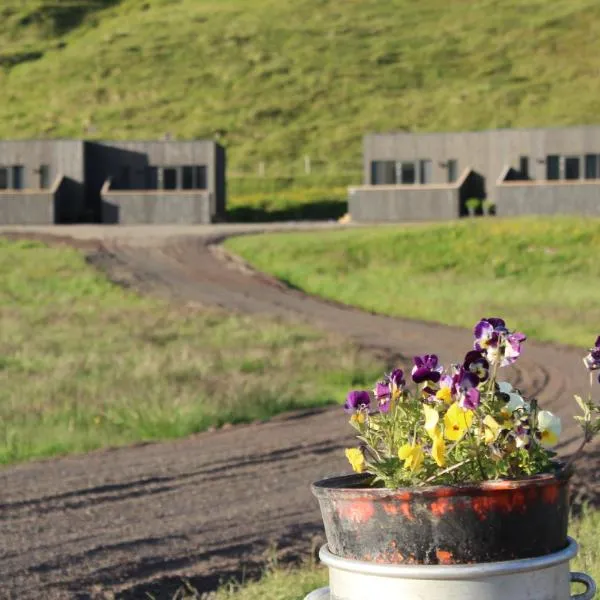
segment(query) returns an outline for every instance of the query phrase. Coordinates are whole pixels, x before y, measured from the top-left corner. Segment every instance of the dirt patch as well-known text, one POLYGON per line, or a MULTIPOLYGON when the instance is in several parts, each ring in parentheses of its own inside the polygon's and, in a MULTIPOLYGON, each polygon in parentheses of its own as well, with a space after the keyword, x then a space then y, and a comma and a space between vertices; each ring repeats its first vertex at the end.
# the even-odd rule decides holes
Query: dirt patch
MULTIPOLYGON (((309 494, 311 480, 347 471, 342 449, 353 439, 338 408, 288 414, 264 423, 219 430, 183 440, 96 452, 83 456, 37 462, 0 470, 0 598, 148 598, 147 591, 159 599, 170 599, 185 577, 203 593, 215 588, 220 577, 257 571, 275 544, 288 560, 308 556, 324 538, 316 500, 309 494)), ((88 260, 117 283, 178 302, 302 320, 346 336, 379 356, 406 364, 412 355, 443 347, 442 359, 446 362, 465 352, 473 336, 467 330, 374 315, 305 295, 253 271, 209 247, 222 234, 219 229, 200 235, 172 235, 144 243, 117 236, 114 230, 80 248, 88 254, 88 260)), ((510 372, 510 380, 563 417, 565 428, 560 452, 566 456, 577 444, 578 431, 571 417, 574 409, 572 394, 586 392, 579 349, 528 342, 523 357, 510 372)), ((575 487, 578 500, 597 500, 596 468, 600 454, 598 450, 583 462, 575 487)), ((58 243, 72 243, 66 237, 58 243)))

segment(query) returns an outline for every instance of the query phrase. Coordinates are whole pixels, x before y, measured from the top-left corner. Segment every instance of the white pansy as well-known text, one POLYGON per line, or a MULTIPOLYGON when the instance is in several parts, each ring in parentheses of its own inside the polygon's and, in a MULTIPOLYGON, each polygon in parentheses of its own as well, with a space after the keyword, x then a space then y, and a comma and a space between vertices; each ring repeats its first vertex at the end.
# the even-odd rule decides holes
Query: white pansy
POLYGON ((537 425, 541 435, 541 439, 540 441, 543 446, 552 446, 557 443, 561 432, 561 423, 560 418, 548 411, 543 410, 538 413, 537 425))
POLYGON ((503 381, 502 382, 498 382, 499 391, 505 394, 509 394, 513 391, 513 387, 510 383, 503 381))
POLYGON ((522 408, 529 412, 529 404, 525 402, 521 396, 515 393, 509 393, 509 401, 504 408, 504 410, 511 414, 517 409, 522 408))

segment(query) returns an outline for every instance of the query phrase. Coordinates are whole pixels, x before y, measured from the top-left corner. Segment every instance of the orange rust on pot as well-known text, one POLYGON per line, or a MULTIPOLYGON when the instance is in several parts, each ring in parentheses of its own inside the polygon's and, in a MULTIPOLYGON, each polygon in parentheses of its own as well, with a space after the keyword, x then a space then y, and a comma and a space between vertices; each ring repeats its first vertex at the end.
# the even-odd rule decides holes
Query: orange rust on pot
POLYGON ((453 556, 452 552, 440 549, 436 549, 436 556, 440 564, 445 565, 453 564, 453 556))
POLYGON ((509 491, 486 496, 472 497, 472 503, 473 509, 480 520, 485 520, 490 512, 502 512, 506 513, 515 511, 524 512, 526 509, 526 498, 524 492, 513 489, 509 491))
POLYGON ((341 517, 358 523, 363 523, 369 521, 375 512, 373 504, 369 499, 359 499, 347 504, 345 503, 338 507, 338 512, 341 517))
POLYGON ((454 509, 452 502, 446 498, 442 497, 435 501, 430 504, 430 509, 433 514, 438 517, 450 512, 454 509))
POLYGON ((410 505, 406 502, 398 503, 393 503, 384 503, 383 508, 386 513, 392 515, 397 515, 402 514, 406 519, 413 520, 414 518, 413 514, 412 514, 410 505))

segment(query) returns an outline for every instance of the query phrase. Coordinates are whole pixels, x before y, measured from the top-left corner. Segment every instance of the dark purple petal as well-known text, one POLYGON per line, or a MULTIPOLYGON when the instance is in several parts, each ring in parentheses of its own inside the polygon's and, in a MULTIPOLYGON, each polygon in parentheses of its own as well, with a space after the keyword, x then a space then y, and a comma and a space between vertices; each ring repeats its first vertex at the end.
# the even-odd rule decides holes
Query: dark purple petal
POLYGON ((430 370, 426 366, 417 367, 416 364, 412 371, 412 378, 415 383, 421 383, 427 380, 430 370))
POLYGON ((371 400, 369 392, 363 390, 359 391, 352 391, 348 393, 344 408, 345 412, 351 413, 360 410, 369 408, 371 400))
POLYGON ((438 359, 437 355, 432 354, 430 355, 417 356, 413 358, 414 366, 411 373, 413 381, 416 383, 420 383, 427 381, 438 382, 441 376, 442 367, 438 365, 438 359))
POLYGON ((454 375, 453 380, 453 386, 457 392, 465 392, 472 388, 476 388, 479 383, 478 377, 473 373, 464 369, 463 367, 454 375))
POLYGON ((506 325, 504 320, 500 318, 487 318, 483 320, 487 321, 491 326, 492 326, 494 330, 506 330, 506 325))
POLYGON ((480 404, 480 394, 478 390, 474 388, 467 391, 461 398, 459 401, 459 405, 464 409, 475 410, 480 404))
POLYGON ((463 366, 466 371, 474 374, 480 382, 486 381, 489 376, 489 362, 481 351, 474 350, 467 353, 465 357, 463 366))
POLYGON ((424 366, 419 368, 415 366, 412 371, 412 380, 416 383, 422 383, 426 381, 437 383, 441 377, 441 373, 437 371, 434 371, 424 366))
POLYGON ((424 387, 422 389, 422 394, 427 397, 428 396, 435 396, 435 395, 439 389, 439 386, 435 385, 435 383, 430 381, 428 381, 424 387))
POLYGON ((600 349, 600 336, 598 336, 595 343, 595 347, 598 349, 600 349))
POLYGON ((404 377, 403 371, 400 369, 394 369, 390 375, 389 378, 392 384, 398 388, 402 388, 406 383, 404 377))

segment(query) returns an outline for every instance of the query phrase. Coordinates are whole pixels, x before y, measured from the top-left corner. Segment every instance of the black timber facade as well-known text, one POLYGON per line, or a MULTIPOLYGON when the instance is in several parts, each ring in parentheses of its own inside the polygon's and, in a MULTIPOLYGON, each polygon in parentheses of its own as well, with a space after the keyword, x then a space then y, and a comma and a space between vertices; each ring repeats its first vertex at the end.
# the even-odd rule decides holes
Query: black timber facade
POLYGON ((600 216, 600 126, 579 126, 562 128, 414 134, 408 133, 369 134, 364 138, 363 175, 364 185, 349 190, 349 209, 353 219, 363 221, 396 221, 452 219, 469 214, 464 203, 471 197, 487 200, 495 206, 496 214, 506 216, 526 214, 583 214, 600 216))
POLYGON ((33 141, 0 141, 0 224, 107 223, 139 224, 146 223, 164 224, 177 223, 186 224, 215 222, 224 219, 226 207, 226 157, 224 148, 212 141, 147 141, 139 142, 64 140, 37 140, 33 141))

